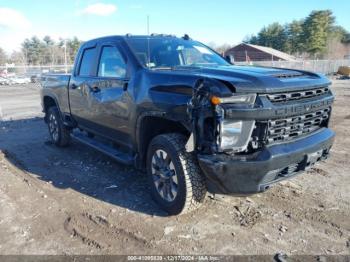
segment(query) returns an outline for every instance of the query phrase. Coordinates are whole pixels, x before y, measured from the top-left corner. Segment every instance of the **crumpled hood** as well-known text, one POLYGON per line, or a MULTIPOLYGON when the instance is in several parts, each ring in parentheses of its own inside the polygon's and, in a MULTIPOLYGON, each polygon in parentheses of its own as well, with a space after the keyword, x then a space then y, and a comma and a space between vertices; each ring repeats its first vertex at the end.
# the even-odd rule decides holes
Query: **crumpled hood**
POLYGON ((180 69, 171 71, 174 75, 179 74, 183 76, 187 75, 187 76, 191 75, 203 78, 210 78, 231 83, 234 87, 237 93, 263 93, 284 92, 296 90, 304 90, 329 85, 330 81, 325 77, 318 74, 305 71, 279 68, 256 67, 252 66, 234 66, 205 67, 194 69, 180 69))

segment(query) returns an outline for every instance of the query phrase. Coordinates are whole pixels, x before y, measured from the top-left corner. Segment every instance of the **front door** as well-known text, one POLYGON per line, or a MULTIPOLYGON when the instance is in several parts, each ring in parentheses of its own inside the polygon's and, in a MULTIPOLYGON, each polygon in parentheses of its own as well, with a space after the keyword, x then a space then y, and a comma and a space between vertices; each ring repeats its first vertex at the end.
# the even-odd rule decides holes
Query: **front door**
POLYGON ((128 90, 128 83, 127 60, 123 54, 118 43, 110 43, 108 44, 104 44, 99 48, 100 56, 99 62, 97 68, 97 74, 92 87, 92 97, 93 99, 92 106, 94 122, 98 124, 102 132, 110 138, 115 141, 126 146, 131 146, 130 135, 132 131, 129 129, 130 107, 133 104, 132 99, 128 90))

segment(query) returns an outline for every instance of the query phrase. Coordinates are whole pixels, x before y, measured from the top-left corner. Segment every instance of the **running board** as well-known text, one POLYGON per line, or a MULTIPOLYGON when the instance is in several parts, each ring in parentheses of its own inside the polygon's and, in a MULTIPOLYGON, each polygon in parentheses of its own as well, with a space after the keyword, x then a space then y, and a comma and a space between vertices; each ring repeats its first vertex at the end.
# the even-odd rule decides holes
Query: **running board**
POLYGON ((72 138, 80 142, 81 143, 91 147, 101 152, 110 157, 123 164, 128 165, 133 165, 134 163, 134 158, 129 155, 114 148, 108 145, 98 141, 92 138, 90 138, 82 133, 75 132, 71 134, 72 138))

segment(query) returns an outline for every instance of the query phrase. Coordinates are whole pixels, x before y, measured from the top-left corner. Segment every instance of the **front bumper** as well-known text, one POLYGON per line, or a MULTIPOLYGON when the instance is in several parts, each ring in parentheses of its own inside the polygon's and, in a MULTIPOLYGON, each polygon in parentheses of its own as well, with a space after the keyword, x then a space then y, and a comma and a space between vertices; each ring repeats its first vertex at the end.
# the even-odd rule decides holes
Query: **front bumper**
POLYGON ((267 147, 261 151, 249 156, 231 156, 224 154, 209 155, 199 154, 198 157, 199 164, 204 174, 207 178, 209 191, 214 193, 235 194, 239 195, 256 193, 264 191, 272 184, 295 175, 307 169, 318 161, 326 159, 334 140, 335 133, 331 130, 327 128, 323 128, 312 134, 312 135, 287 143, 280 144, 267 147))

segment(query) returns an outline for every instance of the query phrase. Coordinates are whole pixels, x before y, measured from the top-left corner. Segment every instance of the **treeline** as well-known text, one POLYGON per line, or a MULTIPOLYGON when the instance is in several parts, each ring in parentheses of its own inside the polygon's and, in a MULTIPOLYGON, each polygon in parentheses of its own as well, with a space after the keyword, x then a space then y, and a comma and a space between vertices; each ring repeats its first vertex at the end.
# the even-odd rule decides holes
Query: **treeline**
POLYGON ((10 55, 7 55, 4 50, 0 48, 0 65, 7 63, 13 63, 17 65, 58 65, 66 63, 71 65, 74 61, 75 55, 82 41, 75 37, 67 39, 59 39, 59 41, 54 41, 50 36, 46 36, 42 39, 35 36, 28 39, 25 39, 21 45, 21 50, 12 52, 10 55))
MULTIPOLYGON (((332 11, 328 10, 317 10, 311 12, 306 18, 282 25, 276 22, 262 28, 257 34, 246 37, 243 42, 265 46, 269 47, 301 57, 314 59, 316 58, 339 59, 350 53, 350 33, 344 28, 336 24, 332 11)), ((76 53, 82 42, 76 37, 55 41, 49 36, 45 36, 42 40, 35 36, 24 40, 21 46, 21 50, 8 55, 0 47, 0 65, 7 63, 13 63, 17 65, 47 65, 64 64, 66 60, 68 64, 72 64, 76 53)), ((213 43, 209 44, 220 53, 224 53, 230 47, 228 44, 217 46, 213 43)))
POLYGON ((345 29, 335 23, 335 18, 331 10, 319 10, 313 11, 305 18, 300 20, 295 20, 290 23, 283 25, 277 22, 271 24, 261 29, 257 35, 253 35, 246 37, 243 42, 270 47, 285 52, 299 56, 314 58, 335 58, 335 52, 342 52, 341 48, 350 43, 350 33, 345 29))

